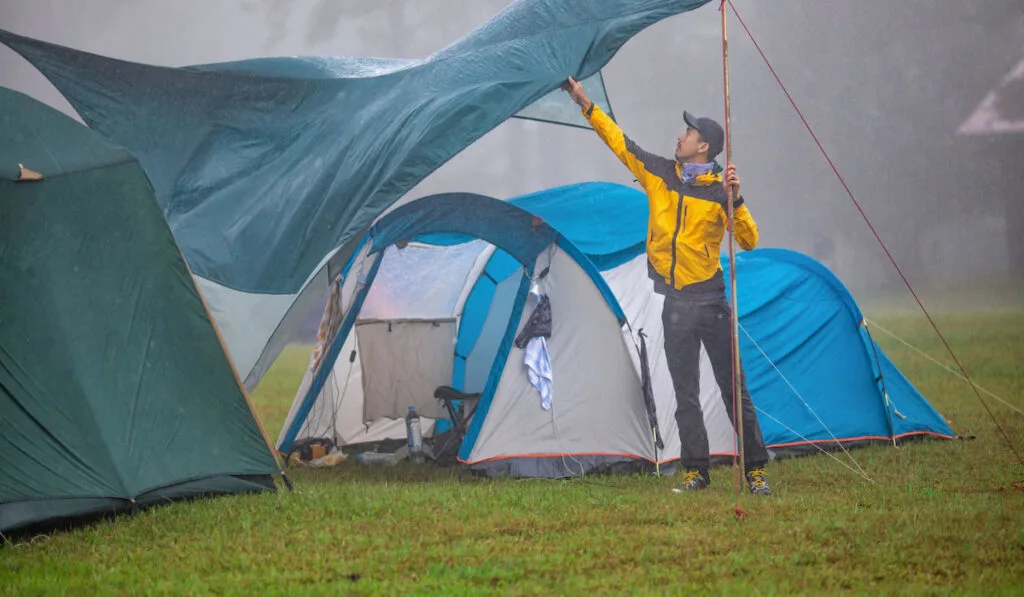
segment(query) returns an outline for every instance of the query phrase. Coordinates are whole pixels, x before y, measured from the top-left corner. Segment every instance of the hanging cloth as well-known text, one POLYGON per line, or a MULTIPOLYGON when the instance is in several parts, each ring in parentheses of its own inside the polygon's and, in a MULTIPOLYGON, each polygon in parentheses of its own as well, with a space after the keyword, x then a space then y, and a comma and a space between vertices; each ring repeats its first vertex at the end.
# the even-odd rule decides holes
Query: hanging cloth
POLYGON ((553 378, 550 357, 546 343, 546 339, 551 337, 552 327, 552 318, 549 298, 540 292, 539 286, 535 285, 531 289, 530 293, 538 298, 537 304, 523 329, 516 338, 514 342, 517 347, 524 350, 524 362, 530 383, 538 390, 541 398, 541 405, 544 410, 550 410, 552 402, 553 378))

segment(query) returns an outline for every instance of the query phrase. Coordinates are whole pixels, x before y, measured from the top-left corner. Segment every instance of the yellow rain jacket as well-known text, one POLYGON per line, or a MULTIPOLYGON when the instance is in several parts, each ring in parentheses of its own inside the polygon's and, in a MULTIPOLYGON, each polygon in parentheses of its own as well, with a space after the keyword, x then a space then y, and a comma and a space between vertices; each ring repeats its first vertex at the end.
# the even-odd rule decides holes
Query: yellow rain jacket
MULTIPOLYGON (((652 276, 656 282, 660 279, 678 294, 714 292, 724 289, 722 270, 719 260, 720 250, 728 220, 727 209, 728 194, 722 183, 722 169, 718 165, 708 174, 700 175, 691 183, 682 183, 680 165, 675 160, 653 155, 643 150, 627 137, 613 120, 592 103, 583 113, 599 136, 636 177, 648 196, 650 210, 646 248, 652 276)), ((759 240, 757 227, 741 196, 733 202, 737 242, 745 250, 752 250, 759 240)))

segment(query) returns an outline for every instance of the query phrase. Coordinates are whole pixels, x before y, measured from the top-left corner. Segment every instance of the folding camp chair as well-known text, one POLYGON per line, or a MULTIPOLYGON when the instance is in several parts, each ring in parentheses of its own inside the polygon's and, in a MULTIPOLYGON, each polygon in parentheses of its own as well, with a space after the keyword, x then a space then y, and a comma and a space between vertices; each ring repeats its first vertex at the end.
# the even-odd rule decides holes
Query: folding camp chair
POLYGON ((449 386, 440 386, 435 390, 434 397, 443 403, 448 413, 452 424, 452 428, 449 436, 441 447, 435 452, 439 455, 453 445, 457 450, 464 439, 468 423, 476 409, 481 395, 480 393, 467 393, 461 392, 449 386))

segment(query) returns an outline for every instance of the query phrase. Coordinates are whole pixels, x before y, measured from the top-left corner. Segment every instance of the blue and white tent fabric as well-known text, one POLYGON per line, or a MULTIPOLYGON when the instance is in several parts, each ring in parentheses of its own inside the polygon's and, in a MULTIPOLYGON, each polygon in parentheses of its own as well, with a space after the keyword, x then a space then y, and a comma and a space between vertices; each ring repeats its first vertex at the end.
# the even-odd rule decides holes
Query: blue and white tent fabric
MULTIPOLYGON (((680 455, 674 396, 663 348, 661 301, 648 277, 644 247, 648 207, 643 192, 610 183, 586 183, 547 190, 504 202, 472 194, 444 194, 413 201, 386 215, 370 230, 348 268, 341 291, 344 320, 321 365, 307 372, 277 443, 286 452, 297 438, 329 436, 342 446, 405 436, 401 417, 410 404, 427 417, 427 435, 445 414, 432 395, 440 384, 483 394, 460 451, 460 459, 471 467, 494 475, 563 476, 596 470, 672 467, 680 455), (550 366, 557 389, 549 410, 542 407, 524 362, 526 350, 513 342, 530 320, 529 289, 539 283, 551 304, 550 366), (640 332, 646 341, 656 421, 665 447, 658 450, 641 383, 640 332)), ((761 249, 737 255, 741 354, 766 444, 777 454, 816 451, 819 447, 922 436, 954 437, 944 419, 894 366, 866 332, 860 311, 844 285, 819 262, 789 250, 761 249)), ((701 353, 700 396, 713 455, 732 456, 735 438, 706 354, 701 353)))
POLYGON ((505 120, 515 117, 587 127, 576 106, 558 88, 570 74, 583 81, 593 99, 610 111, 600 70, 632 36, 665 18, 701 7, 709 0, 520 0, 455 42, 420 60, 365 57, 277 57, 175 68, 134 63, 91 54, 0 30, 0 41, 27 59, 60 91, 89 127, 137 157, 155 189, 157 200, 219 326, 235 365, 248 388, 254 387, 318 297, 303 290, 323 287, 355 252, 360 239, 375 220, 429 174, 505 120))

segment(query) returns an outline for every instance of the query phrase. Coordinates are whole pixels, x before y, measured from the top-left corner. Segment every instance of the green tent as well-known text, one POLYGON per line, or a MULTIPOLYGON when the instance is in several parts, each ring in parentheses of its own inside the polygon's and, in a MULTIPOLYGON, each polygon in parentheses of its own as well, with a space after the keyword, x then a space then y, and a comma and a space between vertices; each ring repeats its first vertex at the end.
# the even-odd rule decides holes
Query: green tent
POLYGON ((133 157, 74 120, 24 95, 0 87, 0 532, 85 516, 118 512, 186 497, 274 490, 275 458, 155 198, 149 180, 133 157))

